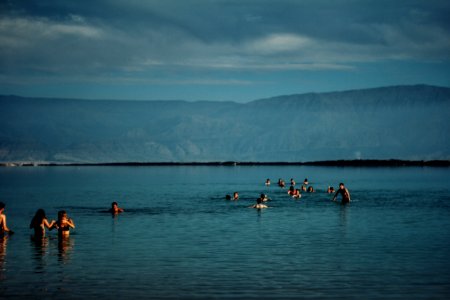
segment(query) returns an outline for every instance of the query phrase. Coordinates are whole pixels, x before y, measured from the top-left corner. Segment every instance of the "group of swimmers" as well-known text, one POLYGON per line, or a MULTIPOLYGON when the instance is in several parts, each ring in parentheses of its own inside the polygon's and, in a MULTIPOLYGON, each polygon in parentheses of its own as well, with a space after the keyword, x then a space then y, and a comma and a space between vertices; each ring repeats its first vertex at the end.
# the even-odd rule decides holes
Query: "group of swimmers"
MULTIPOLYGON (((295 189, 296 182, 292 177, 290 180, 290 187, 287 194, 294 198, 301 198, 301 191, 312 193, 316 190, 309 184, 308 178, 305 178, 302 185, 300 189, 295 189)), ((341 203, 346 204, 350 202, 350 194, 344 183, 340 183, 337 192, 332 186, 328 186, 327 193, 330 194, 334 194, 333 199, 331 200, 335 201, 340 194, 341 198, 341 203)), ((269 200, 267 195, 261 194, 254 205, 249 207, 253 208, 261 209, 269 207, 263 203, 269 200)), ((226 200, 238 200, 239 196, 238 192, 234 192, 232 198, 230 195, 226 195, 226 200)), ((285 187, 285 181, 281 177, 278 181, 278 185, 281 189, 285 187)), ((265 182, 265 186, 270 186, 271 182, 269 178, 265 182)))
MULTIPOLYGON (((44 209, 40 208, 36 212, 30 223, 29 228, 34 230, 34 238, 44 238, 45 236, 46 228, 51 231, 51 230, 56 229, 58 230, 58 237, 68 237, 70 233, 70 228, 74 229, 75 227, 74 221, 68 217, 67 212, 63 210, 58 211, 58 215, 57 220, 53 220, 49 222, 44 209)), ((4 213, 5 207, 5 203, 0 202, 0 238, 4 237, 6 233, 10 236, 15 233, 12 230, 8 228, 6 221, 6 216, 4 213)), ((120 208, 116 202, 112 202, 111 207, 108 211, 114 215, 116 215, 124 211, 124 209, 120 208)))

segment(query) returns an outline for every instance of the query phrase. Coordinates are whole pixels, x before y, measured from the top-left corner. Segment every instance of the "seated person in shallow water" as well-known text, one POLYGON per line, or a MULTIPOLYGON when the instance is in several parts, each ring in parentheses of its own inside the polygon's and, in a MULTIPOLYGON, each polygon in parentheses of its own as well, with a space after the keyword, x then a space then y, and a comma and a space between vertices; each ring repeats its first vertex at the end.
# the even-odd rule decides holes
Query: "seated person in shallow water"
POLYGON ((73 220, 69 218, 66 212, 67 211, 62 210, 58 212, 58 219, 55 224, 54 227, 58 229, 58 235, 64 237, 68 237, 70 234, 69 228, 75 228, 75 226, 73 220))
POLYGON ((348 190, 343 183, 341 183, 339 184, 339 188, 336 192, 333 198, 333 200, 334 202, 339 194, 342 196, 341 201, 342 204, 346 204, 350 202, 350 195, 348 190))
POLYGON ((56 221, 53 220, 49 223, 46 217, 45 211, 42 209, 38 209, 35 214, 30 224, 30 229, 34 229, 34 237, 37 238, 41 238, 45 237, 45 228, 47 228, 51 231, 53 229, 56 222, 56 221))
POLYGON ((109 211, 109 212, 113 214, 117 214, 122 212, 125 210, 123 209, 119 207, 118 208, 118 204, 117 202, 113 202, 111 203, 111 207, 109 211))
POLYGON ((263 200, 265 197, 264 193, 263 195, 262 193, 261 196, 257 199, 257 203, 254 205, 249 207, 252 208, 261 209, 269 207, 267 205, 263 204, 263 200))

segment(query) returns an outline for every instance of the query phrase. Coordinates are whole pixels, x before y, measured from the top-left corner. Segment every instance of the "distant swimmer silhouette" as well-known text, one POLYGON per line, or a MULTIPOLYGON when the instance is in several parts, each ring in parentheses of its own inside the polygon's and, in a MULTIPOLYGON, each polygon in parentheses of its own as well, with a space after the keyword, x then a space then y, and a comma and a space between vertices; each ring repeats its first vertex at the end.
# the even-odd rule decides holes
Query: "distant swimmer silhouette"
POLYGON ((347 188, 346 189, 344 183, 340 183, 339 185, 339 189, 336 192, 333 198, 333 202, 334 200, 335 202, 337 197, 340 193, 341 197, 341 202, 342 204, 346 204, 350 202, 351 201, 350 196, 350 194, 347 188))
POLYGON ((118 214, 124 212, 124 209, 123 209, 119 207, 118 208, 118 204, 117 202, 113 202, 111 203, 111 207, 109 211, 109 212, 113 214, 118 214))

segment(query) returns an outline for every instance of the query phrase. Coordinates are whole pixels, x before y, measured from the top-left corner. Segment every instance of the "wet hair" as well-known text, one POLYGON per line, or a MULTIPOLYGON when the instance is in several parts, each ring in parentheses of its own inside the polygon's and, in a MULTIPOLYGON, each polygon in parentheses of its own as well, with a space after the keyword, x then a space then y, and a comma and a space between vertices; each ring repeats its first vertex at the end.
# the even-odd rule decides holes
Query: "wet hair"
POLYGON ((58 211, 58 220, 60 220, 67 214, 65 210, 62 210, 58 211))
POLYGON ((344 183, 339 183, 339 186, 342 186, 340 185, 345 186, 344 183))
POLYGON ((118 205, 118 203, 117 202, 113 202, 112 201, 111 206, 114 207, 114 205, 118 205))
POLYGON ((262 203, 262 199, 260 198, 257 199, 257 204, 261 204, 262 203))
POLYGON ((0 209, 6 208, 5 207, 5 203, 4 202, 0 202, 0 209))
POLYGON ((39 226, 46 217, 45 211, 42 209, 38 209, 35 214, 30 224, 30 228, 37 226, 39 226))
POLYGON ((225 197, 226 200, 231 200, 231 196, 227 194, 225 197))

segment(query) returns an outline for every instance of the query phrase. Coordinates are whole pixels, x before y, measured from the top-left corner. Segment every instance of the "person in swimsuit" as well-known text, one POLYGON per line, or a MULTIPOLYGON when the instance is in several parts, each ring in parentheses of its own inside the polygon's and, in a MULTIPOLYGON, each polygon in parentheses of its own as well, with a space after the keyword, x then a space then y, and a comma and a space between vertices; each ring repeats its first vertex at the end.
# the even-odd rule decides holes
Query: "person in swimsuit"
POLYGON ((268 186, 270 186, 271 183, 269 178, 267 179, 266 180, 265 185, 268 186))
POLYGON ((314 186, 310 186, 307 188, 307 192, 311 193, 315 192, 315 191, 313 187, 314 186))
POLYGON ((238 192, 234 192, 233 195, 233 200, 238 200, 239 198, 239 196, 238 192))
POLYGON ((53 220, 49 223, 46 217, 45 211, 42 209, 38 209, 35 214, 30 224, 30 229, 34 229, 34 237, 37 238, 41 238, 45 237, 45 228, 46 226, 49 230, 53 229, 56 222, 53 220))
POLYGON ((334 202, 339 194, 342 196, 341 202, 342 204, 346 204, 350 202, 350 194, 348 190, 343 183, 341 183, 339 184, 339 188, 336 192, 333 198, 333 200, 334 202))
POLYGON ((0 203, 0 238, 4 237, 6 232, 10 235, 14 233, 13 231, 8 228, 6 221, 6 216, 4 213, 5 207, 5 203, 1 202, 0 203))
POLYGON ((62 210, 58 212, 58 219, 55 224, 54 227, 58 228, 58 235, 63 237, 67 237, 70 233, 69 229, 72 228, 76 228, 72 219, 68 218, 66 211, 62 210))
POLYGON ((118 203, 116 202, 112 202, 111 205, 111 209, 108 211, 113 214, 117 214, 122 212, 125 210, 123 209, 119 207, 118 208, 118 203))

